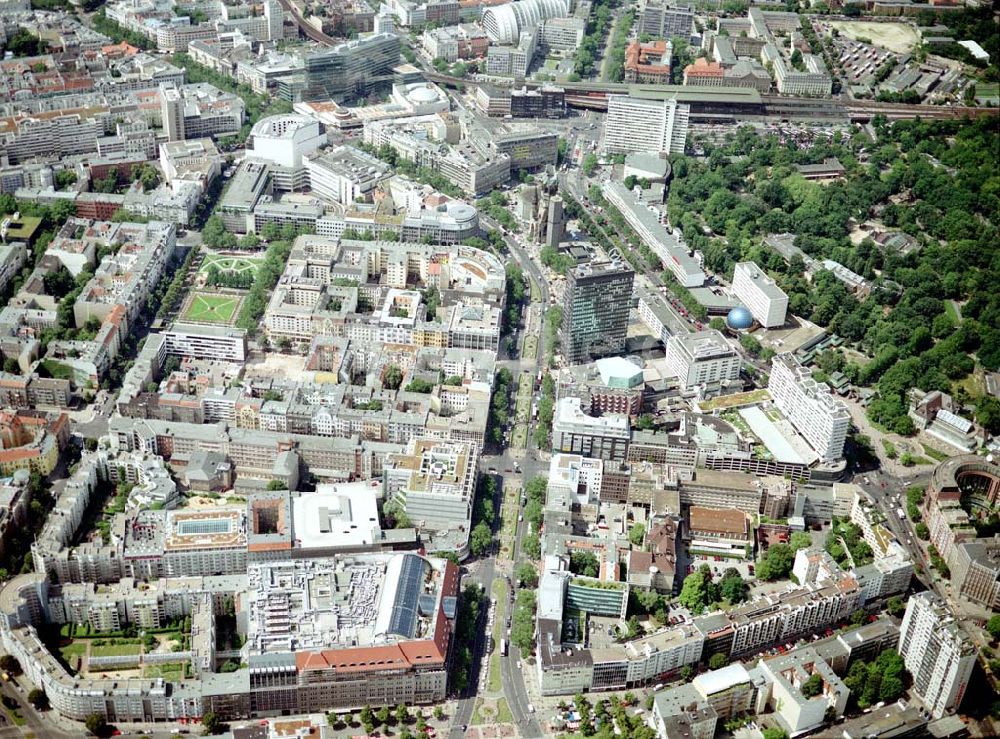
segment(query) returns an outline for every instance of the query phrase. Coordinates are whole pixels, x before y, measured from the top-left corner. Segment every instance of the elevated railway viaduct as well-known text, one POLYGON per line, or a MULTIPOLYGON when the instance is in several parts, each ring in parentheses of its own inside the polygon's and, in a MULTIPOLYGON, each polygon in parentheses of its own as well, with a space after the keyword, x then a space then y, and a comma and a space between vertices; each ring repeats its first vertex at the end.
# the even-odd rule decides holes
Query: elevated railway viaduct
MULTIPOLYGON (((566 92, 566 101, 571 107, 601 111, 607 109, 607 97, 612 94, 630 94, 637 97, 654 98, 674 97, 691 106, 691 119, 696 122, 733 122, 749 120, 839 122, 866 122, 880 114, 891 120, 914 118, 953 119, 982 116, 997 112, 997 108, 979 108, 955 106, 910 105, 867 101, 764 95, 750 88, 724 87, 690 87, 674 85, 634 85, 587 81, 559 83, 566 92)), ((321 45, 334 46, 337 41, 306 21, 290 0, 279 0, 282 7, 289 13, 303 35, 321 45)), ((473 79, 459 78, 425 69, 425 76, 430 80, 449 87, 458 88, 488 84, 473 79)), ((540 87, 544 83, 524 81, 524 85, 530 88, 540 87)))

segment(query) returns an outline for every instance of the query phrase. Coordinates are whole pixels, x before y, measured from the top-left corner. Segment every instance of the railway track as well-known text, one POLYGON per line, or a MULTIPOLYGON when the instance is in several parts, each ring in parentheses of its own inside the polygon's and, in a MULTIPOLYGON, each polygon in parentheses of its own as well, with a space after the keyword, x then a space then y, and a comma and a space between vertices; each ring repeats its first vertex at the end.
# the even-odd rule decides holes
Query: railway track
MULTIPOLYGON (((998 113, 998 108, 977 108, 961 106, 941 106, 883 103, 872 101, 845 101, 833 99, 804 98, 762 95, 764 117, 775 119, 831 119, 840 118, 857 122, 867 121, 879 114, 891 120, 921 117, 929 119, 956 119, 966 117, 979 117, 998 113)), ((597 110, 607 110, 607 96, 615 92, 628 93, 628 85, 593 82, 575 82, 560 85, 567 91, 566 102, 573 107, 597 110)), ((282 7, 289 13, 303 35, 324 46, 334 46, 339 42, 305 21, 290 0, 278 0, 282 7)), ((479 86, 477 81, 425 70, 426 79, 447 86, 479 86)), ((540 87, 543 83, 525 80, 526 87, 540 87)), ((744 110, 734 110, 734 115, 748 113, 744 110)))
POLYGON ((931 119, 958 119, 966 117, 974 118, 998 114, 998 108, 981 108, 961 106, 938 106, 883 103, 859 100, 845 103, 845 108, 852 121, 868 120, 880 114, 889 119, 901 119, 921 117, 931 119))
MULTIPOLYGON (((933 119, 956 119, 966 117, 979 117, 998 113, 998 108, 979 108, 960 106, 915 105, 856 100, 849 101, 834 99, 761 95, 765 116, 769 118, 824 119, 840 119, 855 121, 867 121, 880 113, 890 119, 922 118, 933 119)), ((596 110, 607 110, 607 95, 616 92, 627 94, 629 85, 615 85, 598 82, 578 82, 559 84, 565 89, 567 106, 596 110)), ((427 78, 440 84, 451 86, 476 86, 481 83, 473 80, 427 71, 427 78)), ((525 80, 526 87, 536 87, 544 84, 525 80)), ((734 110, 734 114, 746 114, 747 110, 734 110)))
POLYGON ((291 14, 293 20, 303 34, 310 39, 325 46, 335 46, 338 42, 334 39, 305 21, 297 9, 290 0, 278 0, 283 9, 291 14))

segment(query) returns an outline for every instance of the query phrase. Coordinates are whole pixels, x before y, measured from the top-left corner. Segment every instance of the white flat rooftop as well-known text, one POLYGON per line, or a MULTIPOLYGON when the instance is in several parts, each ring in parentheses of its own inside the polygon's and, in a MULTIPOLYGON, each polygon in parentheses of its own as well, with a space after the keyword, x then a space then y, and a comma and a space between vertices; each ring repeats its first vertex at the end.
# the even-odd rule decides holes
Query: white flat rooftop
POLYGON ((318 485, 315 493, 304 493, 293 499, 293 525, 294 535, 300 546, 305 549, 331 547, 341 549, 366 547, 372 545, 380 530, 377 503, 377 499, 381 494, 381 485, 377 480, 351 483, 318 485))
POLYGON ((769 451, 778 462, 801 464, 808 464, 810 460, 804 457, 782 431, 759 407, 754 406, 738 410, 740 415, 747 423, 755 435, 759 437, 769 451))
POLYGON ((737 685, 749 682, 750 678, 748 671, 741 663, 735 663, 720 669, 704 673, 693 680, 693 684, 706 698, 729 689, 737 685))

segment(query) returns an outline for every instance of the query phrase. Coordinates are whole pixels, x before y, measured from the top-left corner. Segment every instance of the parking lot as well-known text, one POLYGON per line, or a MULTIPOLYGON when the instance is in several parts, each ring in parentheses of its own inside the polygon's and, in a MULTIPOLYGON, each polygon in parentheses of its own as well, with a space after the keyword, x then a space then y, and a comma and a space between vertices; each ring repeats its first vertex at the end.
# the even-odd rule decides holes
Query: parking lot
MULTIPOLYGON (((750 586, 752 596, 767 594, 784 590, 790 584, 786 579, 771 583, 756 581, 756 561, 752 559, 741 560, 729 559, 719 556, 690 555, 685 546, 678 550, 678 581, 682 582, 684 577, 695 571, 703 565, 709 565, 714 579, 720 579, 728 568, 735 569, 750 586)), ((812 536, 812 546, 823 547, 828 529, 827 527, 820 531, 806 530, 812 536)), ((755 556, 760 556, 759 547, 755 556)))
POLYGON ((755 569, 753 560, 743 561, 718 557, 709 557, 697 555, 688 559, 688 564, 685 575, 689 574, 704 565, 708 565, 712 571, 713 577, 720 578, 727 569, 736 569, 745 580, 753 580, 755 576, 755 569))
POLYGON ((621 622, 618 618, 609 617, 595 616, 591 615, 588 619, 588 624, 589 632, 588 636, 591 649, 595 649, 606 648, 617 644, 617 640, 618 630, 621 626, 621 622))
POLYGON ((895 65, 898 60, 897 55, 889 51, 861 42, 853 42, 837 39, 835 43, 839 55, 837 59, 842 71, 845 80, 850 84, 855 85, 859 84, 871 85, 877 82, 876 74, 887 62, 895 65))

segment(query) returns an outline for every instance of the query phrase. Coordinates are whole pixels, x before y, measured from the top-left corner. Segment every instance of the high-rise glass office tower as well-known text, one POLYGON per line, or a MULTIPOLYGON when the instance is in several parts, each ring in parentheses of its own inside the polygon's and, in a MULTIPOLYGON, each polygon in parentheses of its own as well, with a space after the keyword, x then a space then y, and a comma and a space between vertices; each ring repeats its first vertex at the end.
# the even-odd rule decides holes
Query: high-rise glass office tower
POLYGON ((582 363, 594 358, 619 352, 623 349, 626 337, 633 286, 634 272, 627 264, 616 262, 593 262, 576 267, 568 273, 564 301, 562 331, 563 353, 570 364, 582 363))
POLYGON ((303 100, 329 100, 340 101, 365 93, 367 89, 380 82, 391 82, 393 68, 400 64, 400 43, 398 35, 382 33, 351 41, 305 57, 304 89, 301 96, 303 100))

